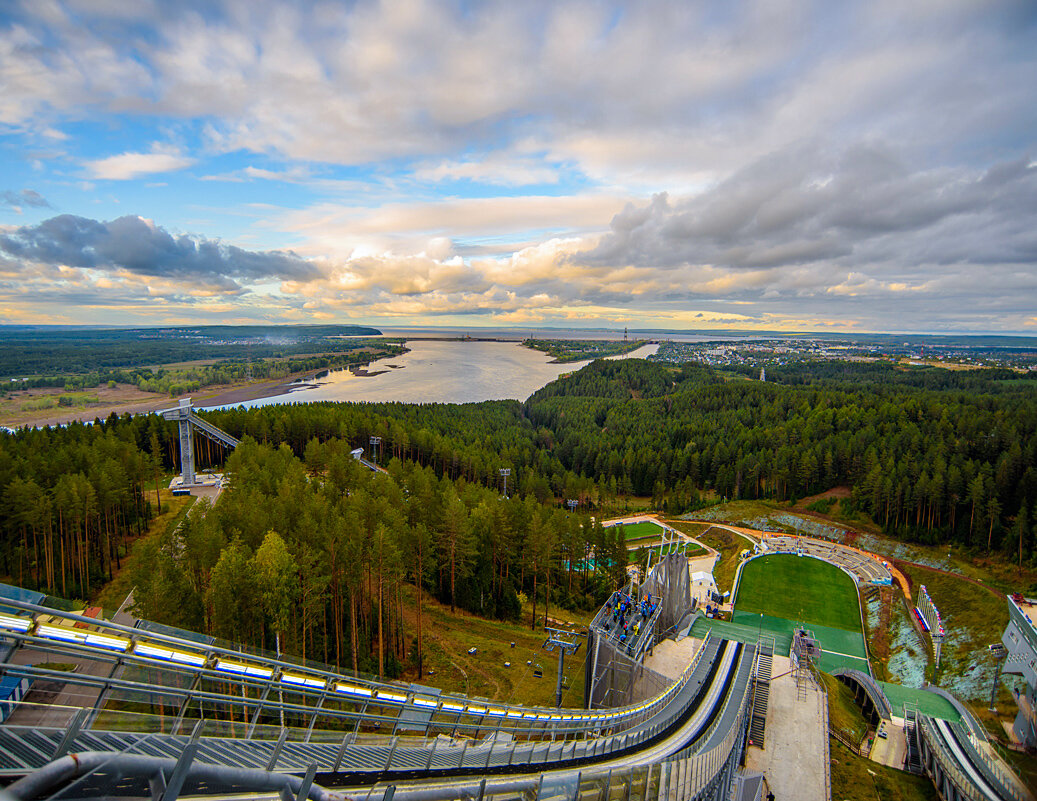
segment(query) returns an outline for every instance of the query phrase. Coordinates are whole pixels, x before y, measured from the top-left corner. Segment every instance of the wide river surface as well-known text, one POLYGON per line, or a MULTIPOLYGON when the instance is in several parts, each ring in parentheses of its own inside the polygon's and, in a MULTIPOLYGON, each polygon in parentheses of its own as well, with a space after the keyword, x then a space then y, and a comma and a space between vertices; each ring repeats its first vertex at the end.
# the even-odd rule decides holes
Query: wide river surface
MULTIPOLYGON (((507 399, 525 400, 534 392, 563 374, 578 370, 589 362, 551 363, 549 355, 512 342, 448 341, 413 340, 406 343, 409 353, 372 363, 367 370, 377 375, 358 376, 347 370, 337 370, 305 383, 287 393, 235 404, 250 407, 281 403, 329 401, 347 401, 425 403, 463 403, 507 399)), ((659 345, 646 345, 620 358, 643 358, 657 351, 659 345)))

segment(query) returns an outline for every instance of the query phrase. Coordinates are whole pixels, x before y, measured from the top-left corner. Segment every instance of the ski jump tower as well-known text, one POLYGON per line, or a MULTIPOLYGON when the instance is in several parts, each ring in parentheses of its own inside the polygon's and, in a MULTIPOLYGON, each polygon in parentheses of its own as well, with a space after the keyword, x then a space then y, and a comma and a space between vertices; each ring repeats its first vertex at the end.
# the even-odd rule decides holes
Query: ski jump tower
POLYGON ((196 415, 194 412, 190 398, 180 399, 178 407, 162 411, 161 415, 168 420, 176 420, 179 425, 179 434, 181 473, 179 487, 187 488, 202 485, 196 477, 194 454, 194 433, 195 429, 211 440, 232 449, 238 445, 239 441, 196 415))

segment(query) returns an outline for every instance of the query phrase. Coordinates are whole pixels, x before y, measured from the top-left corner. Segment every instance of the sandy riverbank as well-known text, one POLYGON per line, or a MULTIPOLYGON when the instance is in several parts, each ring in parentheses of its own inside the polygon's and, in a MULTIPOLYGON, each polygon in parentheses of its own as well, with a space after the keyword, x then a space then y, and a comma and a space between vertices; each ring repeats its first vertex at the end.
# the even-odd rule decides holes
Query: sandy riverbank
MULTIPOLYGON (((32 397, 63 394, 61 389, 33 391, 32 396, 28 393, 17 393, 5 402, 0 410, 0 426, 11 427, 59 425, 77 421, 91 422, 98 418, 105 419, 113 413, 117 415, 151 413, 176 406, 179 399, 140 391, 129 385, 120 385, 114 388, 98 387, 86 393, 98 396, 98 402, 80 407, 61 407, 21 412, 20 403, 32 397)), ((295 374, 283 379, 246 384, 208 387, 179 397, 192 397, 195 408, 206 408, 240 403, 287 393, 289 386, 300 386, 294 382, 306 382, 324 370, 318 370, 295 374)))

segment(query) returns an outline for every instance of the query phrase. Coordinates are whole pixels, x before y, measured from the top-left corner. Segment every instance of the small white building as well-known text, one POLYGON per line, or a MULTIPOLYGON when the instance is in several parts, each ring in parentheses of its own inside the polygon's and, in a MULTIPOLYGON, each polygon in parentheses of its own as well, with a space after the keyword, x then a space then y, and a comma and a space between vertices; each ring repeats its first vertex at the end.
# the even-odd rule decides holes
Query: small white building
POLYGON ((697 600, 699 604, 704 604, 710 601, 710 597, 717 589, 713 575, 710 572, 701 571, 692 573, 691 580, 691 596, 697 600))

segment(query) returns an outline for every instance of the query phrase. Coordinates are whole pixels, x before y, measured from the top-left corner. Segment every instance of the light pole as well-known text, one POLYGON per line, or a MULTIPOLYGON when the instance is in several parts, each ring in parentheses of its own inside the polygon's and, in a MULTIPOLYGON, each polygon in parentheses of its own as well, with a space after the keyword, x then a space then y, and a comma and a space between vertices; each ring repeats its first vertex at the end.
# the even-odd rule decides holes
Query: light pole
POLYGON ((1008 655, 1008 651, 1002 643, 996 643, 988 646, 989 650, 994 654, 996 662, 994 678, 991 690, 990 703, 989 708, 991 712, 996 711, 996 693, 1003 665, 1008 655))
POLYGON ((370 436, 369 442, 372 447, 373 461, 377 464, 377 449, 383 439, 379 436, 370 436))
POLYGON ((507 478, 511 473, 511 468, 500 468, 498 472, 502 476, 503 480, 503 497, 508 499, 507 488, 507 478))
POLYGON ((564 657, 567 653, 571 655, 575 653, 582 643, 579 638, 587 636, 584 632, 566 631, 554 628, 544 627, 548 635, 543 646, 544 650, 548 652, 558 649, 558 668, 556 688, 556 708, 560 708, 562 699, 562 680, 564 669, 564 657))

